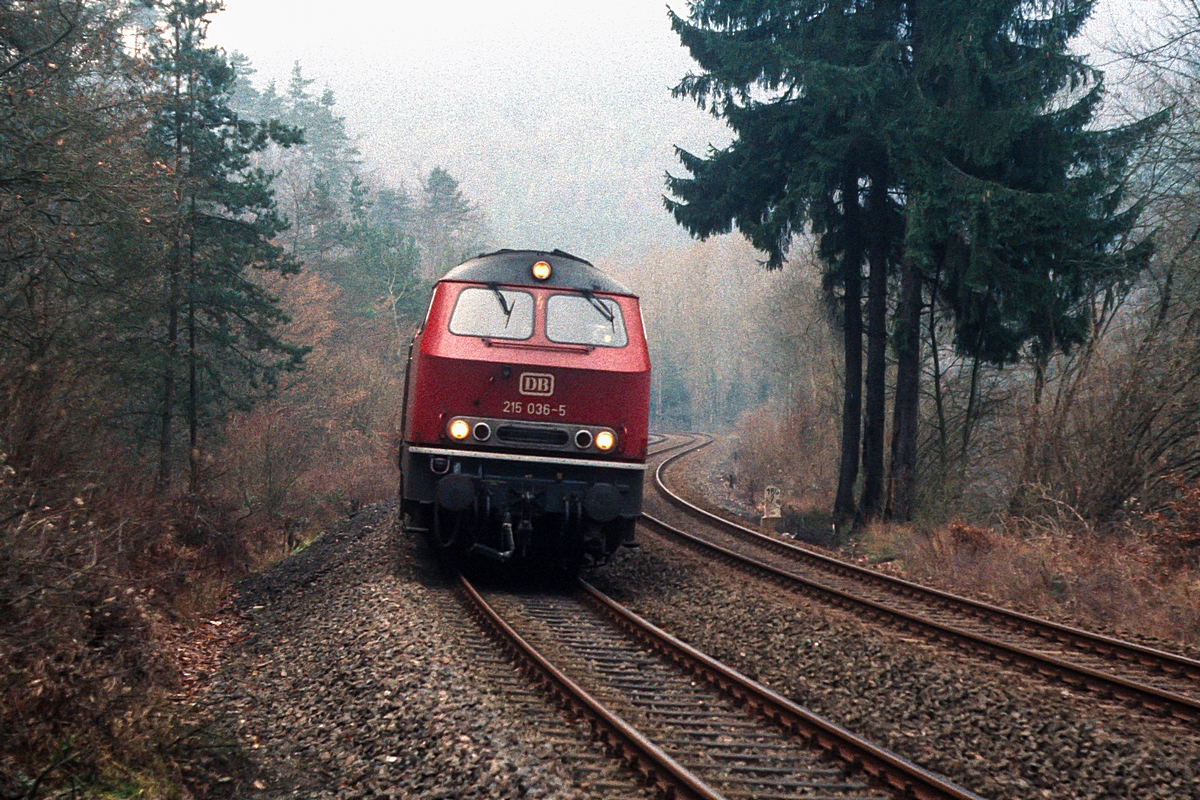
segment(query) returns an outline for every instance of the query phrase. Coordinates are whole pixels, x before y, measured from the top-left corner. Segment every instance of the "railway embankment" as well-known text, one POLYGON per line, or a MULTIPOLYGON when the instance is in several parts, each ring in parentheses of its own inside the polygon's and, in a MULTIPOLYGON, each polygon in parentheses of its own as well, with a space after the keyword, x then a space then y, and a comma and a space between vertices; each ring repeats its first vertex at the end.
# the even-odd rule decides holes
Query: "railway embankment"
POLYGON ((375 505, 346 520, 304 550, 243 584, 238 608, 246 620, 246 631, 201 698, 212 727, 243 755, 241 766, 212 787, 232 797, 352 798, 357 797, 534 797, 595 798, 642 795, 638 785, 542 696, 528 689, 510 664, 497 656, 459 604, 453 589, 415 542, 392 540, 393 508, 375 505))

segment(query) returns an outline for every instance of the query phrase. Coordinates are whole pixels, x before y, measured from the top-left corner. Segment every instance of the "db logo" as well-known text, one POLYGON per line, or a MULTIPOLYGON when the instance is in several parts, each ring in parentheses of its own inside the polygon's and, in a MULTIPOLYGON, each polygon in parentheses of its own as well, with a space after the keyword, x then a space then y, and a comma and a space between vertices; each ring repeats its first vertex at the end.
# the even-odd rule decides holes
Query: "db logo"
POLYGON ((521 373, 519 384, 519 394, 529 396, 551 396, 554 392, 554 376, 550 374, 536 373, 521 373))

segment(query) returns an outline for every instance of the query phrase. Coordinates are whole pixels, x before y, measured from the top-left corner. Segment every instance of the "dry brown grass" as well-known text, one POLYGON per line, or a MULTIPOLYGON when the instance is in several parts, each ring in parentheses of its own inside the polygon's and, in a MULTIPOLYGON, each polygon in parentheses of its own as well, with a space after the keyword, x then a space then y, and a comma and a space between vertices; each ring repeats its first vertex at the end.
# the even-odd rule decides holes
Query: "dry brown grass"
POLYGON ((982 528, 957 521, 932 529, 879 523, 865 530, 855 547, 869 559, 891 561, 888 568, 910 579, 1082 627, 1157 640, 1193 648, 1200 646, 1200 572, 1193 563, 1176 558, 1151 528, 1130 527, 1103 535, 1078 521, 1068 523, 1009 518, 1000 527, 982 528))

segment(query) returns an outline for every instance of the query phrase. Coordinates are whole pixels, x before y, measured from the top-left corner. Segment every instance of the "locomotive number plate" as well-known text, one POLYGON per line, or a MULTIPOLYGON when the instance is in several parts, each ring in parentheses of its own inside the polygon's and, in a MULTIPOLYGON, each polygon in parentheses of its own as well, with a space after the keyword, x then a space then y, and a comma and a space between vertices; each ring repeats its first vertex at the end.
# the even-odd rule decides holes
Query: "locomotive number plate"
POLYGON ((565 404, 554 405, 550 403, 514 401, 505 400, 503 404, 504 413, 546 417, 551 416, 565 417, 567 413, 567 408, 565 404))
POLYGON ((554 378, 553 374, 527 372, 520 375, 518 391, 522 395, 529 396, 546 397, 554 395, 554 378))

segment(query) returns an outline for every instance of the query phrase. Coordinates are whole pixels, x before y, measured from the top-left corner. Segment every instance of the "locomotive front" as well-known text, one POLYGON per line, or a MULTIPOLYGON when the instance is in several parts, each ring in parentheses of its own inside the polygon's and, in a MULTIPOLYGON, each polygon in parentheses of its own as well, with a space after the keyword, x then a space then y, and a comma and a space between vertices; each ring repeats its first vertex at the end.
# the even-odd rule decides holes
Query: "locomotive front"
POLYGON ((504 250, 474 258, 450 271, 435 287, 426 320, 411 343, 406 373, 402 447, 400 455, 402 512, 406 531, 425 533, 441 553, 456 560, 518 561, 539 564, 561 574, 574 574, 585 560, 601 564, 622 544, 631 544, 640 510, 647 444, 650 366, 638 298, 589 263, 566 253, 504 250))

